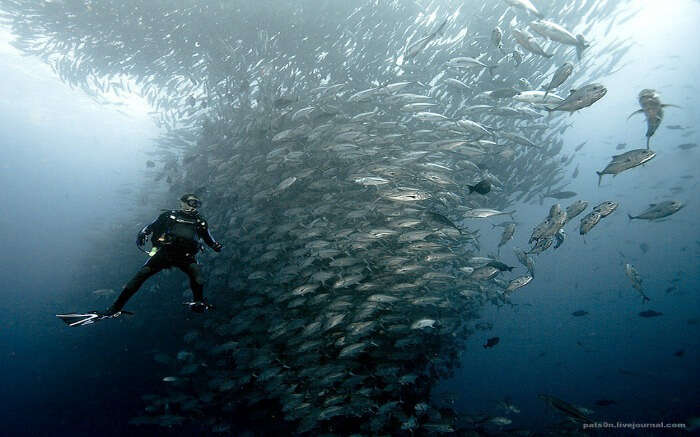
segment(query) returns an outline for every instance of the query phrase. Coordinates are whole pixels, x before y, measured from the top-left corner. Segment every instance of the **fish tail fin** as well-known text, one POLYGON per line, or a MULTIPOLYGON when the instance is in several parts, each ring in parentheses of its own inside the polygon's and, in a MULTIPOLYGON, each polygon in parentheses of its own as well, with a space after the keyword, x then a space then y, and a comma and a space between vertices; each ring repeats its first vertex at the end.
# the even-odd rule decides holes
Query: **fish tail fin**
POLYGON ((497 65, 489 65, 491 66, 487 66, 487 68, 489 72, 491 77, 495 76, 494 75, 494 70, 499 66, 497 65))
POLYGON ((583 52, 589 45, 581 34, 578 34, 576 37, 578 44, 577 43, 576 48, 577 56, 578 60, 581 60, 583 52))
POLYGON ((632 221, 634 218, 632 215, 628 213, 628 217, 629 221, 628 223, 632 221))
POLYGON ((637 114, 641 114, 644 113, 644 110, 642 109, 635 111, 628 116, 627 120, 628 120, 633 116, 637 114))
POLYGON ((475 186, 467 185, 467 186, 469 190, 469 194, 470 194, 475 190, 475 186))
POLYGON ((545 88, 544 87, 545 91, 544 98, 546 98, 550 90, 551 89, 545 88))
POLYGON ((598 171, 595 172, 597 173, 599 178, 598 181, 598 185, 599 187, 602 181, 603 173, 598 171))

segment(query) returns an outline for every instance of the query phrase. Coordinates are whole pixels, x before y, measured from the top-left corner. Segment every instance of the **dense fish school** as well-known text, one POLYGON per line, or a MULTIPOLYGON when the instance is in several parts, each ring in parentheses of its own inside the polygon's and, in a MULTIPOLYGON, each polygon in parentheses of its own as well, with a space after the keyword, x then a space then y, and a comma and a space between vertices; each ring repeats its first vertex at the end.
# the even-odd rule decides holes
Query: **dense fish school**
MULTIPOLYGON (((492 216, 515 215, 513 204, 542 197, 571 198, 563 168, 574 160, 576 154, 562 155, 564 133, 571 125, 568 112, 594 110, 607 91, 602 84, 632 43, 618 40, 590 41, 585 36, 631 18, 620 14, 628 1, 439 1, 277 2, 268 10, 254 2, 165 2, 104 0, 85 5, 74 2, 2 2, 3 17, 18 35, 17 47, 53 60, 58 75, 100 100, 105 92, 139 92, 148 97, 167 133, 145 171, 175 194, 195 190, 205 201, 209 223, 228 249, 204 265, 209 295, 218 308, 183 339, 183 351, 174 359, 156 358, 170 366, 161 394, 146 395, 146 413, 132 422, 173 426, 192 419, 218 432, 232 432, 231 412, 263 410, 261 424, 275 416, 296 433, 433 434, 477 427, 431 397, 431 388, 452 372, 484 304, 503 305, 535 279, 533 256, 565 242, 564 226, 589 206, 580 199, 565 208, 556 203, 531 235, 532 248, 515 252, 529 273, 520 275, 491 255, 497 248, 482 248, 474 223, 492 216)), ((583 235, 618 206, 612 201, 601 204, 580 222, 583 235)), ((652 152, 634 150, 644 156, 598 173, 614 174, 647 161, 652 152)), ((546 401, 581 421, 584 413, 549 395, 546 401)), ((508 222, 498 245, 499 252, 516 233, 516 223, 508 222)), ((493 418, 490 423, 511 423, 507 418, 493 418)))

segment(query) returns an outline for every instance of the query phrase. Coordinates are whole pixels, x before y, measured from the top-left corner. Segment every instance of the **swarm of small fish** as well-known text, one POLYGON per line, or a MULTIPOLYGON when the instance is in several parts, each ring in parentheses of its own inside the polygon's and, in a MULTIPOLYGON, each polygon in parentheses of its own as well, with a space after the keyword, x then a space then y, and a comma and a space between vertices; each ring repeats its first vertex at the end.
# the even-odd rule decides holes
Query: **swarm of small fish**
MULTIPOLYGON (((7 3, 2 17, 15 23, 19 47, 43 55, 66 55, 54 65, 59 75, 99 99, 99 92, 130 91, 129 73, 155 108, 167 133, 161 140, 159 158, 146 164, 147 173, 179 193, 203 186, 204 212, 217 235, 232 251, 204 261, 208 295, 218 305, 198 329, 184 335, 185 349, 174 359, 158 356, 168 371, 162 376, 164 395, 147 395, 147 414, 133 422, 174 426, 191 417, 212 427, 213 432, 230 432, 232 410, 279 406, 275 416, 289 423, 290 433, 433 434, 455 432, 455 417, 432 403, 429 392, 439 378, 449 376, 483 304, 506 302, 510 294, 534 280, 534 261, 527 252, 514 251, 529 274, 504 278, 513 269, 497 259, 479 256, 479 235, 470 228, 475 220, 513 213, 510 201, 528 201, 543 193, 562 193, 563 169, 575 156, 559 157, 569 123, 556 112, 572 112, 591 105, 605 95, 606 88, 593 80, 614 69, 629 45, 614 41, 597 49, 567 30, 601 24, 624 2, 600 1, 594 5, 562 1, 547 8, 547 17, 528 0, 449 2, 349 2, 309 8, 296 1, 279 1, 263 22, 248 19, 261 13, 255 2, 200 2, 144 8, 137 2, 92 2, 89 8, 73 2, 7 3), (581 83, 565 98, 552 93, 565 82, 581 83), (95 26, 77 26, 74 17, 101 23, 95 26), (596 75, 591 75, 592 54, 576 59, 596 49, 596 75)), ((563 223, 581 213, 556 207, 531 239, 537 251, 563 237, 563 223)), ((506 226, 499 247, 509 242, 516 230, 506 226)))

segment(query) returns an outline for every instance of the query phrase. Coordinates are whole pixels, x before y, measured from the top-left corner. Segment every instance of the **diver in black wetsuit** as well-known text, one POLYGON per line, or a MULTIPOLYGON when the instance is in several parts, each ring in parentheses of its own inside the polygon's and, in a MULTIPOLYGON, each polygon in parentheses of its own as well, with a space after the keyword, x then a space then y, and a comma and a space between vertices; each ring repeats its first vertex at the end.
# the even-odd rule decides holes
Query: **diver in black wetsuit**
POLYGON ((203 300, 203 280, 196 256, 201 247, 199 240, 201 239, 216 252, 221 252, 223 245, 214 240, 209 231, 207 223, 197 210, 202 204, 195 194, 185 194, 180 198, 181 204, 181 210, 167 210, 149 225, 143 228, 139 233, 137 239, 137 246, 143 246, 148 236, 152 234, 151 241, 155 251, 151 251, 152 256, 124 287, 120 295, 111 307, 99 315, 106 317, 118 315, 126 303, 138 290, 147 279, 162 270, 168 268, 177 267, 188 275, 193 293, 194 302, 189 305, 193 312, 203 312, 210 306, 203 300))

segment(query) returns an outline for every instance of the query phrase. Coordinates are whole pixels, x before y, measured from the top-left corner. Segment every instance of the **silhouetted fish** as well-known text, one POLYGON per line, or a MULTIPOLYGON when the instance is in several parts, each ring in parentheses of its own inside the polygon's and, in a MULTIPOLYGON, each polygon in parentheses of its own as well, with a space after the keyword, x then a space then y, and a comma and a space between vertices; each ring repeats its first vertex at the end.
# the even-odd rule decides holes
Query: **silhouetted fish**
POLYGON ((487 339, 487 342, 482 346, 485 348, 489 348, 494 346, 499 343, 500 339, 499 337, 494 337, 487 339))

